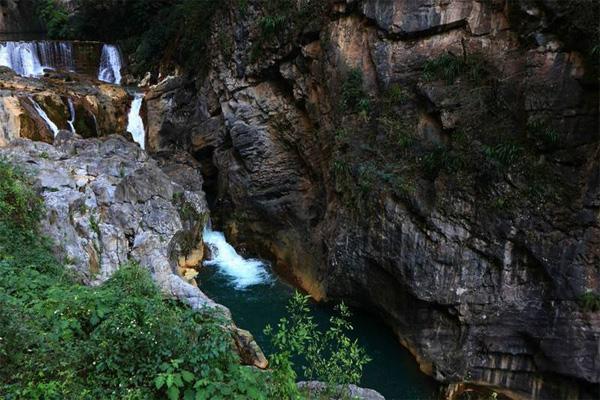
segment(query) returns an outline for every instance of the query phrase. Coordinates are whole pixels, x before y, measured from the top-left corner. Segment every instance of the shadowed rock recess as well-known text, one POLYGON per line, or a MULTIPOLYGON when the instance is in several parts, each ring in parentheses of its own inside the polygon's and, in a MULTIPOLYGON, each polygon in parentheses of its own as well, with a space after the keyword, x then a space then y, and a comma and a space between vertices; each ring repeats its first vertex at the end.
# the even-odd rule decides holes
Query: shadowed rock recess
POLYGON ((325 1, 302 13, 283 16, 286 23, 274 28, 263 22, 277 12, 261 2, 250 0, 242 7, 225 8, 214 21, 208 73, 195 77, 173 76, 152 87, 147 95, 148 150, 152 153, 185 149, 198 161, 214 218, 235 242, 276 261, 278 271, 320 299, 344 299, 381 315, 415 356, 423 370, 442 382, 467 382, 488 386, 516 398, 597 398, 600 381, 600 314, 583 306, 582 296, 598 296, 600 288, 600 142, 598 126, 598 52, 587 43, 597 43, 597 6, 594 2, 505 0, 403 0, 325 1))

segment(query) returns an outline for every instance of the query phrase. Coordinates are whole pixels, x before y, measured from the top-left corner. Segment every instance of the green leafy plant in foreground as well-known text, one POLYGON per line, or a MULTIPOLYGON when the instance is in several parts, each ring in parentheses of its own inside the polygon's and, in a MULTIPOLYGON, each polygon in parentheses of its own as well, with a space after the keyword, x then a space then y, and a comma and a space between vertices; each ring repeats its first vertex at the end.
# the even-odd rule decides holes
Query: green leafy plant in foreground
POLYGON ((280 319, 276 329, 268 326, 264 332, 270 337, 276 353, 271 356, 271 362, 276 380, 271 394, 277 398, 293 399, 300 396, 294 382, 296 376, 293 367, 293 360, 304 360, 305 364, 302 369, 306 378, 319 380, 326 384, 326 394, 338 397, 344 397, 347 393, 347 385, 359 383, 362 376, 363 368, 370 360, 365 351, 356 341, 349 338, 348 334, 353 328, 349 321, 351 315, 348 307, 342 303, 337 307, 338 315, 331 317, 329 328, 324 332, 320 330, 311 313, 308 303, 309 297, 296 293, 291 299, 287 308, 288 317, 280 319))
POLYGON ((264 374, 241 365, 226 320, 219 314, 210 310, 195 311, 172 300, 165 299, 154 283, 148 271, 134 264, 124 265, 102 286, 93 288, 82 285, 56 259, 47 240, 39 235, 36 216, 42 215, 42 201, 32 188, 29 177, 5 161, 0 161, 0 294, 0 391, 3 399, 134 399, 183 398, 192 388, 196 398, 227 399, 231 398, 262 399, 266 391, 264 374), (185 384, 177 394, 172 384, 158 387, 156 381, 166 374, 173 374, 172 378, 165 377, 165 381, 179 383, 178 375, 185 384))
POLYGON ((153 281, 148 271, 133 263, 124 265, 101 287, 89 287, 79 284, 71 273, 55 258, 50 245, 38 232, 37 219, 29 216, 41 216, 43 201, 32 188, 29 176, 4 161, 0 161, 0 319, 0 392, 5 400, 28 399, 52 400, 77 399, 186 399, 295 399, 303 397, 296 387, 295 362, 302 365, 305 376, 326 382, 331 393, 340 393, 348 383, 359 383, 363 367, 369 360, 362 348, 346 335, 352 328, 348 321, 349 311, 343 304, 339 306, 339 316, 333 317, 328 331, 320 332, 310 313, 307 297, 297 294, 292 298, 288 307, 289 316, 280 321, 276 330, 267 328, 277 351, 271 357, 272 370, 262 371, 241 365, 226 319, 218 312, 207 309, 197 311, 164 297, 153 281))

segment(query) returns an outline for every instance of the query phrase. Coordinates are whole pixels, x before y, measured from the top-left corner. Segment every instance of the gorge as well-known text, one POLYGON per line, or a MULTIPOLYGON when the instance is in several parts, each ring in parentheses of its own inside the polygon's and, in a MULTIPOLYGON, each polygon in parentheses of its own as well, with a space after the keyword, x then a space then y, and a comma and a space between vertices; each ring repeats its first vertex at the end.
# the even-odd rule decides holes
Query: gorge
MULTIPOLYGON (((130 258, 148 269, 161 289, 195 308, 218 301, 229 308, 240 327, 251 331, 261 348, 272 352, 261 327, 284 316, 291 289, 275 276, 328 305, 343 301, 355 307, 354 325, 359 339, 367 338, 374 360, 361 383, 392 399, 494 395, 514 399, 593 399, 600 396, 600 174, 598 6, 594 1, 466 0, 229 1, 170 0, 144 3, 148 8, 100 2, 99 11, 76 0, 52 2, 69 16, 79 36, 32 42, 30 33, 51 25, 52 20, 37 21, 32 1, 1 3, 0 32, 12 34, 0 46, 0 152, 1 156, 40 169, 38 183, 49 208, 41 230, 58 244, 54 250, 91 286, 103 283, 130 258)), ((312 305, 321 321, 333 315, 327 305, 312 305)), ((257 354, 248 364, 262 364, 257 354)))

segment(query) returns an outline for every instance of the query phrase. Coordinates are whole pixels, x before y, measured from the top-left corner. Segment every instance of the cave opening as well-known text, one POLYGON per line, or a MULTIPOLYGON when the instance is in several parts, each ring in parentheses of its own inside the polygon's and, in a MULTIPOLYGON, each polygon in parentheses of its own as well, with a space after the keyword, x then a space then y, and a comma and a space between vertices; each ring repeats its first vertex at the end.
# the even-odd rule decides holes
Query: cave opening
POLYGON ((214 162, 213 158, 215 151, 215 146, 209 145, 193 152, 193 156, 200 164, 200 171, 204 182, 203 187, 209 209, 214 209, 218 198, 218 182, 219 172, 214 162))

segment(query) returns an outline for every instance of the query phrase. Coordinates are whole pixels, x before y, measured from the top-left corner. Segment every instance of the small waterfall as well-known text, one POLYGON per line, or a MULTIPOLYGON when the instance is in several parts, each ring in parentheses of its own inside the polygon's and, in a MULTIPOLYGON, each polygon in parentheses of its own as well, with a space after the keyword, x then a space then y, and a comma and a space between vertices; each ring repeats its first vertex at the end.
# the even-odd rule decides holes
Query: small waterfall
POLYGON ((44 41, 36 43, 41 65, 47 68, 64 70, 73 72, 75 70, 73 52, 73 46, 71 42, 63 42, 44 41))
POLYGON ((122 62, 120 53, 117 47, 113 45, 103 45, 100 66, 98 75, 98 79, 105 82, 117 84, 120 84, 122 79, 121 74, 122 62))
POLYGON ((76 116, 73 102, 71 98, 68 98, 68 107, 70 116, 68 121, 67 122, 71 129, 71 132, 76 133, 76 130, 74 125, 76 116))
POLYGON ((32 97, 29 98, 34 108, 38 114, 45 122, 48 127, 52 132, 55 138, 59 131, 59 129, 55 123, 51 120, 43 109, 32 97))
POLYGON ((135 93, 134 98, 132 102, 130 111, 128 117, 128 122, 127 131, 131 133, 135 142, 139 144, 142 149, 145 149, 145 129, 144 125, 143 120, 140 113, 143 102, 144 97, 144 93, 135 93))
POLYGON ((43 74, 43 68, 38 55, 37 47, 35 42, 6 42, 4 43, 0 43, 0 65, 13 69, 17 74, 30 77, 33 76, 39 76, 43 74))
POLYGON ((74 70, 73 48, 71 42, 56 42, 50 41, 28 42, 20 42, 10 41, 8 42, 0 43, 0 65, 8 67, 14 70, 19 75, 30 77, 35 77, 43 75, 45 69, 58 69, 72 71, 74 70))
POLYGON ((271 276, 265 267, 264 263, 258 260, 250 259, 245 259, 237 253, 235 249, 227 242, 223 233, 214 231, 208 226, 204 229, 204 242, 210 247, 212 259, 203 263, 207 266, 217 266, 221 272, 229 277, 236 289, 244 289, 250 286, 268 282, 271 280, 271 276))

